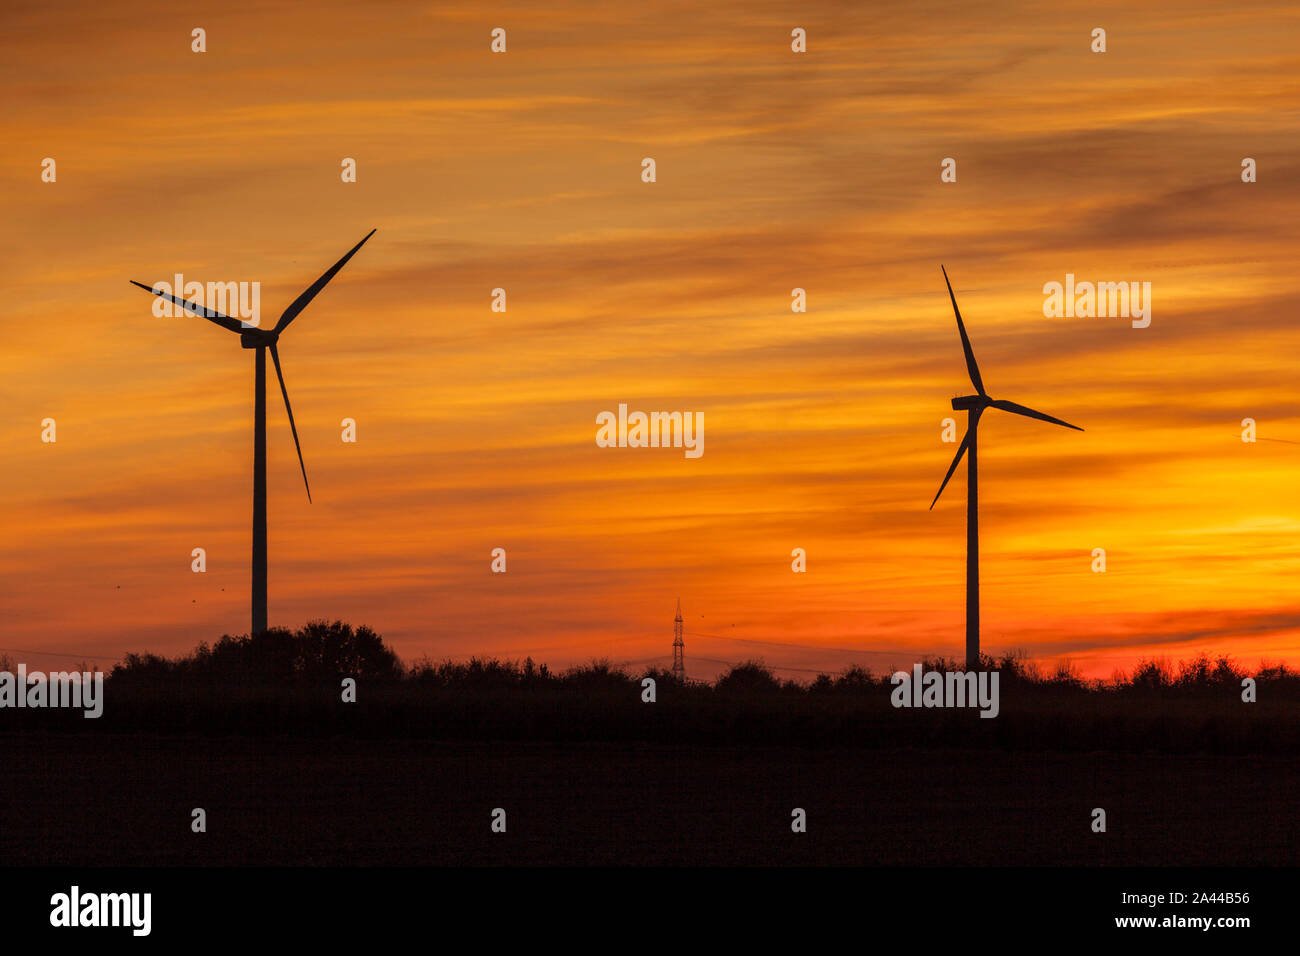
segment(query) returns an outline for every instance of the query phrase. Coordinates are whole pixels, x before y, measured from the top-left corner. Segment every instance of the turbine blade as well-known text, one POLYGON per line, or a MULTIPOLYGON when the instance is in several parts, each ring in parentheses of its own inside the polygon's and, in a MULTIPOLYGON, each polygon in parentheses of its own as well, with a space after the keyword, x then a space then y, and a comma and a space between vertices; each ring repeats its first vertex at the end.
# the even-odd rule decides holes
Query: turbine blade
POLYGON ((1058 425, 1083 432, 1082 428, 1046 414, 1006 400, 996 400, 991 403, 991 407, 1058 425))
POLYGON ((314 298, 373 234, 378 230, 372 229, 370 233, 358 243, 295 300, 284 312, 279 319, 273 331, 279 333, 289 325, 293 320, 314 298))
POLYGON ((951 285, 946 274, 946 269, 941 265, 954 310, 966 360, 969 376, 979 395, 983 396, 987 394, 984 388, 969 339, 952 290, 951 285))
POLYGON ((308 497, 310 504, 311 500, 310 489, 305 470, 305 465, 303 458, 285 382, 282 373, 281 366, 276 345, 272 344, 269 349, 272 357, 284 400, 290 425, 298 455, 308 497))
POLYGON ((969 427, 962 440, 955 456, 939 489, 929 509, 932 510, 949 481, 953 475, 969 445, 971 432, 969 427))
POLYGON ((160 292, 151 287, 129 279, 132 284, 160 297, 165 298, 199 316, 205 318, 214 323, 237 333, 244 331, 244 326, 240 321, 216 311, 176 297, 170 294, 160 292))

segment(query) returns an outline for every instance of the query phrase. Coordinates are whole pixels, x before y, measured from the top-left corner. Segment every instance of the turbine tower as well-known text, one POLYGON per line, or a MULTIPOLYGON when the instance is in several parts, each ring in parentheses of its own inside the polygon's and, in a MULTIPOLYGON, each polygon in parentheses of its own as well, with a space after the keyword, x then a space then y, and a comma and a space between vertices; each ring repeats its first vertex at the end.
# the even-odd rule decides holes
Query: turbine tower
POLYGON ((961 316, 945 269, 941 266, 955 314, 969 376, 977 394, 952 399, 952 409, 968 411, 968 428, 935 498, 930 507, 931 511, 964 455, 968 455, 966 623, 966 666, 968 670, 977 670, 980 663, 979 630, 979 558, 978 533, 977 430, 981 415, 986 408, 995 408, 1076 430, 1084 429, 1043 413, 1006 400, 993 400, 985 390, 961 316))
POLYGON ((266 507, 266 354, 268 349, 273 360, 300 463, 309 502, 311 498, 299 441, 278 355, 277 341, 283 331, 376 231, 372 229, 368 234, 296 299, 283 313, 271 331, 249 326, 239 320, 131 280, 132 284, 172 302, 191 312, 239 335, 242 348, 255 350, 254 439, 252 542, 252 634, 267 630, 267 530, 266 507))
POLYGON ((676 681, 684 683, 685 679, 683 628, 683 621, 680 604, 680 597, 677 601, 677 609, 674 624, 673 658, 672 673, 676 681))

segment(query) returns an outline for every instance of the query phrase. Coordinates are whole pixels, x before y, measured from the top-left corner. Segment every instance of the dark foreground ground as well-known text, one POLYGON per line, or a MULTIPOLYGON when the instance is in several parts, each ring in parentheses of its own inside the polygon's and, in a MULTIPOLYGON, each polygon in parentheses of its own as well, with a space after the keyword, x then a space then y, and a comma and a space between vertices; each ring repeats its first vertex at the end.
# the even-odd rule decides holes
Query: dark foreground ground
POLYGON ((837 749, 639 744, 460 743, 428 740, 0 734, 0 865, 216 864, 401 865, 504 864, 714 864, 1293 865, 1300 861, 1300 762, 1294 756, 837 749), (496 806, 507 810, 507 833, 492 834, 489 817, 496 806), (808 833, 791 833, 791 809, 807 810, 808 833), (1092 808, 1106 808, 1108 833, 1090 831, 1092 808), (190 832, 191 809, 207 810, 207 833, 190 832))

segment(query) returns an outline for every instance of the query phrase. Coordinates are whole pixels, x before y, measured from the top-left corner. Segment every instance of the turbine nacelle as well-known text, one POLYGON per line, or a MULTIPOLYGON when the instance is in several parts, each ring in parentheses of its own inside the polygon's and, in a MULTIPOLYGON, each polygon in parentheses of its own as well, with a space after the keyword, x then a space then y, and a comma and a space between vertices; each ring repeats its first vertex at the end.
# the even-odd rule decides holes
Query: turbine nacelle
POLYGON ((992 399, 986 395, 972 395, 953 398, 950 404, 954 410, 973 410, 985 408, 992 404, 992 399))
POLYGON ((273 330, 263 330, 256 327, 240 331, 240 343, 242 349, 252 349, 260 347, 273 347, 278 339, 279 333, 273 330))

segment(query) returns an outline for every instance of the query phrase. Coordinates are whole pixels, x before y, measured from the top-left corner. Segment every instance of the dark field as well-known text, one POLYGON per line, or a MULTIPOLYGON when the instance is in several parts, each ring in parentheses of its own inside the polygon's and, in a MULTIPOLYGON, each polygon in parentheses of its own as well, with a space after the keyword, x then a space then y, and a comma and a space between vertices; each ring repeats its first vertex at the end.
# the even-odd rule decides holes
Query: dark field
POLYGON ((756 662, 738 665, 710 686, 654 671, 658 699, 644 702, 641 678, 599 662, 556 674, 530 661, 402 665, 376 633, 317 621, 298 630, 223 639, 178 660, 131 655, 105 681, 103 717, 86 721, 78 710, 6 710, 0 748, 0 864, 83 865, 806 864, 1160 866, 1295 864, 1300 858, 1300 676, 1280 667, 1255 672, 1259 701, 1243 701, 1244 672, 1227 660, 1200 657, 1175 669, 1152 663, 1111 682, 1087 683, 1066 671, 1046 676, 1014 659, 984 662, 1001 676, 1000 711, 994 720, 964 708, 895 708, 889 677, 853 669, 803 685, 780 680, 756 662), (507 811, 507 833, 493 833, 489 821, 496 806, 507 811), (791 810, 807 811, 808 833, 791 832, 791 810), (207 811, 207 833, 191 832, 191 809, 207 811), (1108 833, 1091 832, 1094 807, 1106 809, 1108 833), (341 681, 356 674, 357 701, 342 700, 341 681))
POLYGON ((0 864, 330 864, 715 864, 1294 865, 1299 859, 1300 761, 1288 754, 1255 755, 899 750, 596 743, 478 743, 436 740, 64 733, 0 736, 0 864), (1090 832, 1090 811, 1099 805, 1108 811, 1108 833, 1090 832), (508 833, 493 834, 488 823, 494 806, 507 809, 508 833), (208 833, 190 832, 190 810, 207 809, 208 833), (793 807, 808 811, 808 833, 790 832, 793 807))

